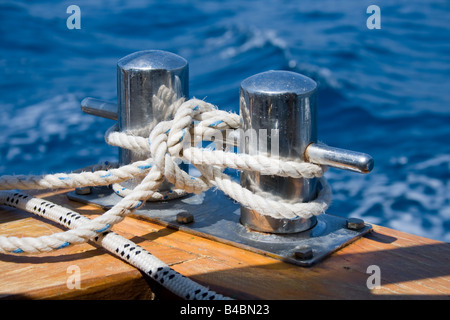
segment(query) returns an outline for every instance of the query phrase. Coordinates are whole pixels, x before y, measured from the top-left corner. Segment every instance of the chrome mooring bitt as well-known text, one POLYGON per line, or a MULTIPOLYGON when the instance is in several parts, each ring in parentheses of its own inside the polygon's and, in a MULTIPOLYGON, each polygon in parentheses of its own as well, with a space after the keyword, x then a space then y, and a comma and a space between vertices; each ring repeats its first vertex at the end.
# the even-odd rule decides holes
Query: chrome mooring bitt
MULTIPOLYGON (((241 206, 222 193, 210 190, 200 195, 187 195, 182 198, 145 204, 134 214, 163 225, 263 254, 301 266, 311 266, 347 244, 370 232, 372 226, 359 219, 345 218, 327 213, 308 219, 275 219, 241 206)), ((240 86, 240 113, 243 132, 253 132, 238 152, 253 154, 258 152, 259 144, 250 140, 265 141, 265 153, 292 160, 303 161, 368 174, 374 166, 373 158, 366 154, 332 147, 317 142, 317 85, 312 79, 297 73, 286 71, 267 71, 245 79, 240 86)), ((81 107, 84 112, 118 121, 119 130, 137 132, 148 138, 149 132, 141 132, 149 123, 167 120, 168 115, 155 112, 162 86, 172 91, 174 99, 189 98, 189 77, 188 62, 180 56, 164 51, 150 50, 133 53, 119 60, 117 67, 118 104, 90 98, 83 99, 81 107)), ((243 171, 240 175, 241 185, 255 192, 262 192, 274 200, 307 202, 313 200, 321 186, 316 179, 278 177, 243 171)), ((72 200, 92 204, 109 209, 122 199, 108 187, 93 187, 77 190, 67 195, 72 200)), ((119 150, 119 164, 123 165, 142 159, 141 155, 125 150, 119 150)), ((172 186, 166 181, 159 190, 167 190, 172 186)), ((132 189, 140 181, 131 181, 126 186, 132 189)), ((189 171, 188 164, 181 163, 182 169, 189 171)))

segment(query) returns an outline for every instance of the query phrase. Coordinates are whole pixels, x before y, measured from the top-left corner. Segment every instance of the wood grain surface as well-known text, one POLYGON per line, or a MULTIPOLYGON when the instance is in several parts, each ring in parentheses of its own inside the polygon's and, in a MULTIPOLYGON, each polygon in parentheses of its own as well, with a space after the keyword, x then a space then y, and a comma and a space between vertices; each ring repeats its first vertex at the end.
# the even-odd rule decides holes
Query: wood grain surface
MULTIPOLYGON (((450 244, 444 243, 378 226, 371 233, 343 248, 315 266, 308 268, 299 267, 268 257, 133 217, 129 217, 113 227, 114 231, 138 244, 182 274, 218 292, 236 299, 292 300, 301 299, 448 299, 450 295, 450 244), (382 287, 369 289, 367 283, 369 277, 368 266, 379 266, 382 287)), ((49 253, 29 256, 0 254, 0 298, 9 299, 179 299, 133 267, 94 244, 87 243, 69 247, 49 253), (70 288, 67 283, 71 275, 71 267, 80 271, 80 288, 70 288)), ((62 231, 62 227, 20 210, 2 206, 0 210, 0 236, 37 236, 62 231)), ((41 192, 38 196, 68 207, 91 218, 103 213, 101 209, 68 200, 64 191, 52 192, 41 192)))

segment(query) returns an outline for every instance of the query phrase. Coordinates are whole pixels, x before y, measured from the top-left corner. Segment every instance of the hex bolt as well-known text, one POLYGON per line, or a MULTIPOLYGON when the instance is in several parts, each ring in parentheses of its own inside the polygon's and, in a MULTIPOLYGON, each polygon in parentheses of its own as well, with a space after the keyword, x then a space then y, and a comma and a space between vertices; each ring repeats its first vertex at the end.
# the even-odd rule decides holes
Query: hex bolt
POLYGON ((78 195, 85 195, 90 194, 92 190, 91 191, 91 187, 87 186, 88 187, 83 187, 77 188, 75 189, 75 193, 78 195))
POLYGON ((304 246, 302 247, 296 248, 294 252, 294 257, 299 260, 308 260, 312 258, 313 256, 313 252, 310 246, 304 246))
POLYGON ((186 224, 191 223, 194 221, 194 217, 190 212, 186 211, 181 211, 183 212, 178 213, 176 217, 176 221, 181 224, 186 224))
POLYGON ((365 227, 365 223, 364 220, 357 218, 350 218, 348 219, 347 220, 346 227, 351 230, 359 230, 365 227))

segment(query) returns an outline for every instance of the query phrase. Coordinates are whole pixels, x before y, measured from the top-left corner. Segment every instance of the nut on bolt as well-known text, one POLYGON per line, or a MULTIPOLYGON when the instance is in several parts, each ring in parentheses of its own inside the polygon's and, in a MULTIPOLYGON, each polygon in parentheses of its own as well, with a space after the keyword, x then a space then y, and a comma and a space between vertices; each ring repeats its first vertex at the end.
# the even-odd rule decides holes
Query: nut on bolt
POLYGON ((313 256, 313 252, 310 246, 303 246, 303 247, 299 247, 295 249, 294 253, 294 257, 299 260, 308 260, 312 258, 313 256))
POLYGON ((365 223, 364 220, 357 218, 350 218, 348 219, 347 220, 346 227, 351 230, 359 230, 365 227, 365 223))
POLYGON ((192 223, 194 221, 194 217, 190 212, 186 211, 181 211, 183 212, 178 213, 176 217, 176 221, 179 223, 184 224, 192 223))
POLYGON ((90 186, 86 186, 88 187, 83 187, 77 188, 75 189, 75 193, 78 195, 86 195, 91 193, 91 191, 92 191, 90 186))

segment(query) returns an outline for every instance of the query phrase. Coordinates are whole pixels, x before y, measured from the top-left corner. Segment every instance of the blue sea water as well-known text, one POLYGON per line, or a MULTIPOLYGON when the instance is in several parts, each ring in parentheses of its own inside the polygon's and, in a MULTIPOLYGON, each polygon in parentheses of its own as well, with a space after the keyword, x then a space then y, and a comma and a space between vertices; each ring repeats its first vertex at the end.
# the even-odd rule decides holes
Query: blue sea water
POLYGON ((364 0, 322 1, 305 0, 215 1, 87 1, 0 1, 0 174, 32 174, 66 172, 96 163, 117 160, 117 150, 104 144, 103 134, 114 122, 85 114, 80 111, 80 101, 87 96, 116 101, 116 63, 122 57, 138 50, 159 49, 174 52, 186 58, 190 64, 190 95, 218 105, 221 109, 238 111, 240 81, 254 74, 271 69, 291 70, 309 76, 319 83, 318 109, 319 139, 328 145, 369 153, 375 160, 375 168, 368 176, 331 168, 327 175, 333 190, 333 202, 328 212, 339 215, 361 217, 366 221, 446 242, 450 241, 450 5, 447 0, 409 1, 364 0), (68 30, 66 8, 74 3, 81 8, 81 29, 68 30), (373 3, 381 8, 381 29, 368 29, 366 8, 373 3))

